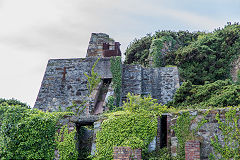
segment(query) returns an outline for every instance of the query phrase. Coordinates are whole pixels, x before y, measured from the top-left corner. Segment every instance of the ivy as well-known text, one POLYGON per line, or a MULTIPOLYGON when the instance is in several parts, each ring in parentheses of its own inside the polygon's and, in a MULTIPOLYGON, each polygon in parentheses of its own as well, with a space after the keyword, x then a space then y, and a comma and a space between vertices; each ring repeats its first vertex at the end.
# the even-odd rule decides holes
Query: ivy
POLYGON ((30 106, 25 103, 23 103, 15 99, 6 99, 0 98, 0 105, 11 106, 17 105, 20 106, 28 108, 30 108, 30 106))
POLYGON ((75 138, 76 133, 76 129, 73 131, 69 133, 68 127, 69 126, 65 125, 60 129, 59 134, 57 131, 56 136, 56 148, 58 151, 60 156, 60 160, 68 160, 66 159, 76 160, 78 157, 78 152, 76 148, 76 144, 77 142, 75 138))
POLYGON ((95 159, 112 159, 113 149, 114 146, 128 146, 134 149, 137 148, 142 148, 143 156, 145 156, 147 152, 149 144, 157 134, 157 116, 159 116, 163 113, 167 111, 167 107, 159 105, 155 100, 150 97, 146 97, 142 98, 140 96, 136 96, 128 94, 127 96, 128 100, 123 105, 124 110, 116 112, 110 113, 106 115, 108 118, 102 122, 101 129, 96 135, 96 150, 97 150, 95 159))
POLYGON ((119 106, 121 97, 121 93, 122 79, 122 66, 121 57, 111 57, 111 65, 110 69, 112 73, 112 77, 114 92, 116 100, 116 106, 119 106))
POLYGON ((177 138, 178 142, 177 149, 177 155, 178 159, 180 159, 184 160, 185 158, 185 142, 190 139, 191 139, 193 135, 190 133, 192 133, 189 128, 191 124, 191 121, 196 117, 191 117, 189 112, 184 112, 179 116, 178 117, 176 123, 173 127, 173 129, 177 138))
POLYGON ((187 141, 188 140, 192 140, 196 139, 196 134, 201 127, 206 123, 209 121, 204 118, 208 115, 209 111, 209 110, 205 112, 204 116, 197 124, 196 128, 190 130, 190 127, 193 121, 196 117, 197 116, 193 116, 187 111, 180 113, 177 119, 176 124, 171 128, 173 129, 178 141, 177 146, 177 159, 184 160, 185 158, 185 144, 187 141))
POLYGON ((239 123, 240 115, 238 114, 238 110, 235 108, 230 108, 225 114, 225 118, 223 121, 219 114, 216 115, 216 120, 218 121, 219 127, 220 130, 223 137, 223 145, 216 134, 214 137, 214 139, 211 139, 211 145, 212 145, 214 149, 214 153, 211 153, 210 157, 208 158, 213 159, 219 159, 223 160, 234 159, 240 159, 240 127, 239 123))
POLYGON ((55 144, 55 133, 57 129, 57 125, 58 119, 62 117, 63 113, 50 113, 41 111, 34 109, 28 109, 28 108, 16 105, 17 106, 10 106, 0 105, 0 123, 1 121, 0 128, 0 159, 54 159, 54 153, 56 145, 55 144))

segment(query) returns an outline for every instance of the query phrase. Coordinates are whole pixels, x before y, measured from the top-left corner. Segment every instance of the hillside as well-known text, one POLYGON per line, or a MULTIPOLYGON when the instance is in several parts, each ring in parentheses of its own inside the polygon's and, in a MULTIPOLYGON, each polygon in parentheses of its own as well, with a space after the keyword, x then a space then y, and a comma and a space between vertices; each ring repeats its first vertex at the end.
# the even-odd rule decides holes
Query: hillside
POLYGON ((207 81, 212 82, 219 80, 231 79, 230 72, 231 68, 232 68, 231 64, 237 59, 240 54, 240 25, 236 23, 237 24, 228 25, 221 29, 217 29, 210 33, 181 31, 177 32, 167 31, 158 31, 152 35, 147 35, 139 39, 135 39, 128 47, 125 53, 126 57, 125 64, 141 64, 145 66, 149 66, 149 62, 156 67, 161 67, 171 65, 176 65, 179 69, 181 80, 184 81, 190 80, 193 84, 203 84, 207 81))

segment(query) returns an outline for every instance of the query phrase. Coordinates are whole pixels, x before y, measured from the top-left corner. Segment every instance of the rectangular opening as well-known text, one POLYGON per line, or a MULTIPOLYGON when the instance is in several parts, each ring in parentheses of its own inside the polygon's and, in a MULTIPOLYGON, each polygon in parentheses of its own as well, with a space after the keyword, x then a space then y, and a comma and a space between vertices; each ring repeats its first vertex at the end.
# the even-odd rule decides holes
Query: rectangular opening
POLYGON ((97 101, 95 106, 94 107, 94 113, 92 113, 96 115, 97 114, 103 113, 104 109, 103 106, 108 90, 110 84, 112 79, 110 78, 106 78, 108 79, 102 79, 103 84, 100 89, 99 94, 97 98, 97 101))
POLYGON ((94 127, 92 121, 91 123, 87 123, 83 125, 84 124, 76 124, 77 134, 77 147, 79 155, 78 159, 87 159, 85 160, 89 159, 87 158, 91 153, 92 141, 93 143, 94 127))
POLYGON ((160 123, 161 130, 160 131, 160 148, 168 147, 167 146, 167 115, 162 115, 160 123))

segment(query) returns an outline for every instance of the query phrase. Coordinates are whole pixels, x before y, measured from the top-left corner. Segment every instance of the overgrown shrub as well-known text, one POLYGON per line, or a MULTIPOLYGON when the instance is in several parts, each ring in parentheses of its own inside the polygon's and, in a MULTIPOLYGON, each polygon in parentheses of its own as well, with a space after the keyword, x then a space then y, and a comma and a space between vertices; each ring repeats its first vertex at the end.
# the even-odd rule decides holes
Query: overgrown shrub
POLYGON ((175 54, 176 56, 175 62, 179 68, 180 74, 183 80, 190 80, 194 84, 204 84, 205 81, 213 82, 217 80, 224 80, 230 77, 230 65, 233 60, 237 58, 240 54, 240 25, 235 24, 226 26, 222 29, 215 30, 215 31, 204 36, 199 37, 198 40, 185 47, 178 49, 175 54))
POLYGON ((162 113, 167 111, 167 107, 159 105, 156 101, 150 97, 146 97, 142 98, 139 96, 135 96, 128 94, 127 98, 129 99, 125 102, 123 106, 124 110, 107 114, 108 119, 104 120, 101 126, 101 130, 96 135, 97 139, 96 142, 97 150, 95 159, 112 159, 113 149, 114 146, 128 146, 134 149, 137 148, 143 148, 143 157, 146 153, 148 148, 147 147, 149 143, 153 140, 157 133, 157 116, 160 116, 162 113))
MULTIPOLYGON (((178 32, 163 30, 165 31, 156 31, 154 35, 149 34, 139 39, 134 39, 128 46, 125 53, 126 57, 125 62, 127 64, 136 64, 134 63, 145 65, 143 66, 148 66, 149 64, 149 59, 148 59, 150 52, 149 50, 153 41, 157 39, 161 39, 165 37, 171 37, 176 43, 178 47, 171 51, 176 51, 177 48, 181 46, 186 46, 188 45, 197 39, 199 35, 203 35, 206 33, 202 32, 194 32, 192 33, 188 31, 178 31, 178 32)), ((170 52, 167 56, 166 60, 169 64, 173 65, 175 64, 170 64, 174 62, 175 55, 170 52)))
POLYGON ((213 83, 207 83, 203 85, 193 85, 190 81, 184 82, 176 92, 174 96, 172 101, 171 101, 166 105, 171 106, 172 106, 176 108, 207 108, 210 106, 217 107, 236 106, 240 104, 240 85, 234 83, 229 80, 219 80, 213 83))
POLYGON ((30 106, 25 103, 22 103, 21 101, 14 99, 6 99, 0 98, 0 105, 11 106, 18 105, 23 107, 30 108, 30 106))
POLYGON ((47 113, 37 110, 33 109, 33 110, 18 105, 12 106, 0 105, 0 120, 1 124, 0 125, 0 159, 54 159, 55 143, 55 134, 57 127, 58 118, 60 118, 60 115, 53 113, 47 113))
MULTIPOLYGON (((176 47, 170 50, 164 57, 165 65, 177 65, 179 69, 181 80, 185 81, 189 80, 194 84, 204 84, 206 81, 213 82, 217 80, 224 80, 230 78, 230 72, 231 62, 237 58, 240 54, 240 25, 238 24, 226 25, 223 29, 218 29, 211 33, 205 33, 201 32, 191 33, 187 31, 181 31, 177 32, 165 31, 156 32, 153 36, 149 35, 137 40, 134 40, 128 47, 125 53, 126 57, 125 63, 130 64, 139 63, 145 66, 148 66, 148 58, 150 53, 149 50, 152 43, 153 42, 164 37, 171 37, 176 43, 176 47)), ((161 53, 158 51, 155 58, 157 66, 162 66, 161 53)), ((159 47, 156 48, 161 48, 161 44, 159 47)))

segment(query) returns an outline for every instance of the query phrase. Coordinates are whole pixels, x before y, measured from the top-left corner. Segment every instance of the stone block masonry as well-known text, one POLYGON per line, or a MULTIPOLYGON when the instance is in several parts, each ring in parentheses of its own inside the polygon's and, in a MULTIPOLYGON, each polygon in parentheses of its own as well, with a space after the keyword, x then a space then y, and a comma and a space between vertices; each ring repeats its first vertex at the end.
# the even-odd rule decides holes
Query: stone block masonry
POLYGON ((171 67, 149 68, 145 68, 139 65, 123 65, 122 86, 122 101, 126 100, 126 96, 128 92, 132 93, 145 96, 150 95, 155 99, 157 99, 159 103, 165 104, 169 101, 172 100, 174 94, 177 88, 179 88, 179 80, 178 71, 177 67, 171 67))
POLYGON ((200 143, 199 141, 195 141, 191 140, 193 141, 187 141, 185 144, 185 160, 200 160, 200 143))
MULTIPOLYGON (((45 73, 41 86, 34 108, 37 108, 46 111, 46 110, 50 111, 54 111, 58 110, 58 105, 64 110, 74 102, 77 104, 81 104, 81 103, 88 93, 87 86, 87 78, 83 73, 91 74, 91 69, 93 65, 97 58, 80 58, 78 59, 53 59, 49 60, 45 73)), ((110 58, 101 58, 95 68, 95 72, 96 72, 103 78, 113 78, 110 69, 110 58)))
MULTIPOLYGON (((59 110, 59 107, 64 111, 67 107, 72 105, 74 101, 74 104, 80 105, 86 97, 88 93, 87 84, 87 78, 83 73, 91 74, 91 69, 97 58, 91 57, 92 58, 64 59, 53 59, 49 60, 39 93, 34 107, 46 111, 55 111, 59 110)), ((164 104, 171 100, 175 92, 179 85, 178 71, 176 67, 160 68, 144 68, 139 65, 123 65, 122 84, 122 99, 126 101, 126 96, 128 92, 135 94, 142 95, 151 95, 153 98, 158 99, 159 103, 164 104)), ((112 79, 112 74, 110 70, 111 63, 110 62, 110 58, 101 58, 95 67, 95 71, 100 75, 102 79, 112 79)), ((87 106, 89 107, 81 114, 88 115, 92 111, 91 106, 87 106)))
MULTIPOLYGON (((187 112, 189 112, 191 117, 194 117, 189 127, 190 131, 191 131, 196 128, 201 120, 205 119, 208 121, 202 125, 199 129, 194 136, 194 137, 201 142, 200 150, 196 149, 200 152, 201 159, 208 159, 209 155, 214 152, 213 146, 211 144, 211 139, 214 139, 216 135, 217 136, 220 144, 224 144, 224 141, 221 129, 220 130, 218 122, 216 119, 216 115, 219 114, 220 118, 220 119, 223 123, 225 120, 225 113, 229 111, 229 108, 225 108, 221 109, 216 109, 210 110, 210 111, 206 109, 200 110, 191 110, 187 112)), ((172 156, 176 156, 177 152, 178 140, 175 133, 173 129, 173 126, 177 124, 176 123, 178 117, 180 113, 176 113, 172 114, 168 114, 168 124, 171 131, 170 134, 168 131, 168 141, 171 141, 171 145, 170 147, 172 156)), ((237 108, 237 112, 236 116, 240 117, 240 108, 237 108)), ((196 146, 196 144, 192 142, 192 146, 196 146)), ((238 123, 240 127, 240 118, 238 122, 238 123)), ((188 146, 191 146, 189 142, 188 146)), ((189 148, 188 151, 190 151, 189 148)))

